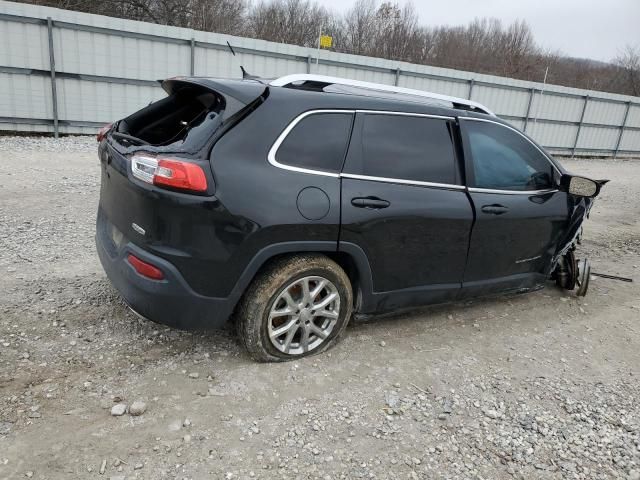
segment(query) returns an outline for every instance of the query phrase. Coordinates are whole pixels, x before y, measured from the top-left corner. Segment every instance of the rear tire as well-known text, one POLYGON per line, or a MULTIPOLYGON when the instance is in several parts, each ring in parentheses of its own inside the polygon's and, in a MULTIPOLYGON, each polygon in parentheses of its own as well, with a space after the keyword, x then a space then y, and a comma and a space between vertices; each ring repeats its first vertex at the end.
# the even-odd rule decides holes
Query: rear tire
POLYGON ((248 288, 239 305, 236 322, 238 336, 253 359, 262 362, 288 361, 323 352, 335 344, 344 331, 352 314, 353 302, 352 288, 348 277, 341 267, 326 256, 318 254, 300 254, 276 260, 260 272, 248 288))

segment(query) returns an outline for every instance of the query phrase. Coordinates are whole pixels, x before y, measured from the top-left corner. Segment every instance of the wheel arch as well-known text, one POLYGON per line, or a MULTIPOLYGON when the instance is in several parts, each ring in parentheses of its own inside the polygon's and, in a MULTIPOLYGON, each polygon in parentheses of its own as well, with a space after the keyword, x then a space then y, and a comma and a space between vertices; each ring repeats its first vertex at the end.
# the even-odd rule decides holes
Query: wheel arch
POLYGON ((345 272, 350 279, 354 293, 354 312, 365 308, 369 305, 372 292, 371 271, 368 260, 363 250, 355 244, 347 243, 340 243, 340 249, 336 249, 336 242, 328 241, 295 241, 273 244, 265 247, 256 254, 247 265, 230 294, 231 309, 234 310, 242 296, 258 273, 275 260, 287 255, 311 253, 323 254, 335 261, 345 272))

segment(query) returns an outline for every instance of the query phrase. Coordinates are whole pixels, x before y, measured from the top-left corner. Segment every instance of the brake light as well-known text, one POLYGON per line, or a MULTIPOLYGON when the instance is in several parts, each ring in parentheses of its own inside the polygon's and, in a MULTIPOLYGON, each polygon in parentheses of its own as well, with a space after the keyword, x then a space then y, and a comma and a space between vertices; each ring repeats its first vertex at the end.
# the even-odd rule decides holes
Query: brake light
POLYGON ((206 191, 207 187, 206 177, 201 167, 196 164, 173 160, 159 159, 158 166, 154 180, 155 185, 164 185, 176 188, 198 191, 206 191))
POLYGON ((105 137, 108 132, 111 128, 113 124, 109 123, 101 128, 98 132, 97 137, 97 142, 101 142, 105 137))
POLYGON ((160 280, 164 279, 164 274, 160 269, 149 263, 145 262, 137 257, 131 254, 129 254, 127 258, 128 261, 140 275, 156 280, 160 280))
POLYGON ((141 155, 134 155, 131 160, 132 172, 134 177, 147 183, 157 185, 163 187, 168 187, 196 192, 205 192, 207 189, 207 180, 203 169, 197 164, 174 159, 157 159, 153 157, 141 155))

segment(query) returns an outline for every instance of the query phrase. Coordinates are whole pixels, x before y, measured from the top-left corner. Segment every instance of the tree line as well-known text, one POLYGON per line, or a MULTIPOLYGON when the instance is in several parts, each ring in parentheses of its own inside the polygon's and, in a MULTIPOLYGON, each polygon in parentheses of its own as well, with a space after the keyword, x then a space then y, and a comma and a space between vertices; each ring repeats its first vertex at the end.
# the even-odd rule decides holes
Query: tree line
POLYGON ((626 45, 617 57, 608 62, 567 57, 560 52, 542 48, 536 41, 529 25, 524 20, 506 24, 495 18, 482 18, 460 26, 423 26, 412 3, 401 5, 393 2, 374 0, 357 0, 343 15, 329 10, 312 0, 153 0, 18 0, 24 3, 31 3, 110 16, 260 39, 309 47, 317 46, 319 29, 333 37, 333 51, 362 55, 541 82, 548 71, 547 83, 640 96, 640 46, 626 45))

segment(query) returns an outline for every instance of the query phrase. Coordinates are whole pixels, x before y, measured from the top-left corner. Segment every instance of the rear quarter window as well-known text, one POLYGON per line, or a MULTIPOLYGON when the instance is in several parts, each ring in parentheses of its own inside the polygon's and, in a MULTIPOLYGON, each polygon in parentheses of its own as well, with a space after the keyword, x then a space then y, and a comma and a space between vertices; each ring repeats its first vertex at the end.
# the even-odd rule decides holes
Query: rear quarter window
POLYGON ((298 121, 279 146, 275 154, 275 160, 281 164, 305 169, 339 173, 342 167, 350 135, 353 117, 352 113, 320 113, 312 113, 298 121))

